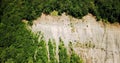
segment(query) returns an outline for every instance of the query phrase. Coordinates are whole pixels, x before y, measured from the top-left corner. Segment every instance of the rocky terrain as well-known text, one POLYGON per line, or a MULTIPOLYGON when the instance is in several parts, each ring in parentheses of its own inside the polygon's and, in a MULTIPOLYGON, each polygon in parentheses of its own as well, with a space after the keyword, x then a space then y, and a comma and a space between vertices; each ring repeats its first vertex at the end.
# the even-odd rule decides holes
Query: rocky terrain
POLYGON ((55 39, 57 45, 58 47, 59 41, 60 36, 64 42, 64 43, 68 48, 68 43, 71 42, 73 43, 73 46, 76 53, 80 55, 80 57, 82 57, 84 61, 84 63, 119 63, 120 61, 120 25, 116 23, 117 24, 111 24, 100 21, 97 22, 95 16, 89 14, 85 16, 81 19, 77 19, 67 15, 63 14, 60 16, 56 16, 41 14, 43 15, 39 18, 33 21, 33 26, 31 28, 33 32, 42 32, 47 42, 49 38, 50 39, 55 39))

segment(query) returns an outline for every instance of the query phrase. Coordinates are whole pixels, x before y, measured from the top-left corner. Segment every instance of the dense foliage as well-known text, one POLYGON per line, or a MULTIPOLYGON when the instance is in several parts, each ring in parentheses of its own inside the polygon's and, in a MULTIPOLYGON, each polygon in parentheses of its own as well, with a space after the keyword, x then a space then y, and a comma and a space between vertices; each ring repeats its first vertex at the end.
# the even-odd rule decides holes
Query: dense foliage
POLYGON ((4 62, 9 63, 23 63, 31 61, 36 61, 34 58, 35 50, 39 47, 37 46, 38 44, 38 37, 33 35, 31 32, 26 29, 24 24, 20 23, 22 24, 20 24, 16 26, 17 28, 14 27, 12 30, 12 26, 11 28, 7 28, 11 26, 0 25, 2 26, 1 27, 0 29, 6 29, 6 31, 2 30, 0 30, 0 34, 2 34, 2 36, 0 36, 0 49, 1 47, 0 54, 0 62, 2 63, 6 63, 4 62), (2 32, 3 31, 5 32, 2 32))
MULTIPOLYGON (((46 45, 47 46, 45 41, 42 36, 41 38, 38 42, 38 47, 35 52, 35 54, 36 58, 35 58, 37 63, 48 63, 48 54, 47 49, 46 45)), ((33 47, 32 45, 31 47, 33 47)))
POLYGON ((50 59, 49 63, 58 63, 56 56, 56 44, 54 40, 49 40, 48 44, 49 48, 49 59, 50 59))
POLYGON ((65 48, 64 43, 61 39, 60 37, 60 39, 59 52, 59 63, 70 63, 70 59, 68 53, 67 54, 67 49, 65 48))
POLYGON ((98 12, 100 17, 107 20, 112 23, 115 22, 119 22, 120 24, 120 3, 119 5, 120 1, 120 0, 96 0, 94 1, 96 8, 97 6, 97 12, 98 12))
POLYGON ((119 5, 120 1, 118 0, 58 0, 60 1, 56 0, 1 0, 0 7, 0 14, 1 22, 8 23, 12 22, 11 21, 15 24, 19 23, 19 21, 23 19, 30 20, 36 19, 37 17, 41 15, 41 13, 45 13, 48 14, 53 11, 55 10, 59 12, 57 13, 60 14, 64 12, 67 12, 65 13, 73 16, 73 17, 80 18, 89 13, 91 13, 97 17, 97 19, 101 19, 102 18, 106 20, 107 20, 112 23, 115 22, 120 22, 120 6, 119 8, 120 4, 119 5))

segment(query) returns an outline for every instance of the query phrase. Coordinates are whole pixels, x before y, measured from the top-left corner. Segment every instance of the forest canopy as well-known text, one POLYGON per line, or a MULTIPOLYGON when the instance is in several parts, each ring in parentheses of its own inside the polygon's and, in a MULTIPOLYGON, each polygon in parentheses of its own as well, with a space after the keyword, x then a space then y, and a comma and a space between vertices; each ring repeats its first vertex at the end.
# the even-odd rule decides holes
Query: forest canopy
POLYGON ((82 18, 85 15, 89 13, 91 13, 95 16, 96 16, 98 20, 102 18, 103 19, 107 20, 112 23, 117 22, 119 22, 120 24, 120 3, 119 5, 120 1, 120 0, 58 0, 60 1, 56 0, 1 0, 0 7, 0 14, 1 22, 6 23, 8 23, 12 21, 14 24, 18 24, 20 20, 25 19, 30 21, 37 18, 37 17, 41 15, 41 13, 49 14, 53 11, 55 10, 58 11, 58 14, 61 15, 61 13, 65 12, 66 14, 71 15, 74 17, 78 18, 82 18), (16 19, 13 19, 14 18, 16 19))

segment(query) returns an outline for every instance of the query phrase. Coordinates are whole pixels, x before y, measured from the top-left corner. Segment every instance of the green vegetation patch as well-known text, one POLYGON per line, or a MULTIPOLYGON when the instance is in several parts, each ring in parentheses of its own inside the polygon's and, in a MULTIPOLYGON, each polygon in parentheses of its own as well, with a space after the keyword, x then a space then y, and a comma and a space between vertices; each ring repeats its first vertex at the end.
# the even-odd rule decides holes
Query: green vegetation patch
POLYGON ((119 22, 120 24, 120 19, 119 21, 120 15, 120 9, 119 5, 120 6, 119 2, 120 2, 119 0, 58 0, 60 1, 56 0, 1 0, 0 5, 1 3, 0 10, 0 20, 1 18, 0 22, 7 24, 9 24, 14 23, 11 25, 18 24, 19 24, 21 20, 25 19, 29 21, 31 21, 37 18, 42 14, 40 13, 50 14, 54 16, 60 15, 65 12, 67 14, 77 18, 81 18, 89 13, 91 13, 96 16, 96 17, 99 21, 99 19, 104 19, 112 23, 115 22, 119 22))
POLYGON ((67 52, 67 50, 64 45, 64 43, 60 37, 59 51, 59 63, 70 63, 70 58, 67 52))
POLYGON ((49 14, 53 16, 58 16, 58 11, 55 11, 54 9, 54 11, 49 14))
POLYGON ((56 57, 56 45, 55 41, 54 41, 50 39, 49 40, 48 44, 49 48, 49 59, 50 59, 49 63, 58 63, 58 61, 56 57))

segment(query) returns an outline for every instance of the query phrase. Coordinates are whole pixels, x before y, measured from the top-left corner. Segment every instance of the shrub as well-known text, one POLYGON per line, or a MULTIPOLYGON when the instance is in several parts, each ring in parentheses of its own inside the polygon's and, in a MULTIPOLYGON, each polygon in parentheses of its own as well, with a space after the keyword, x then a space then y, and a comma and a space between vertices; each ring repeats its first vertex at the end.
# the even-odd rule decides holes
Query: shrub
POLYGON ((54 11, 50 13, 52 16, 58 16, 58 12, 54 10, 54 11))

